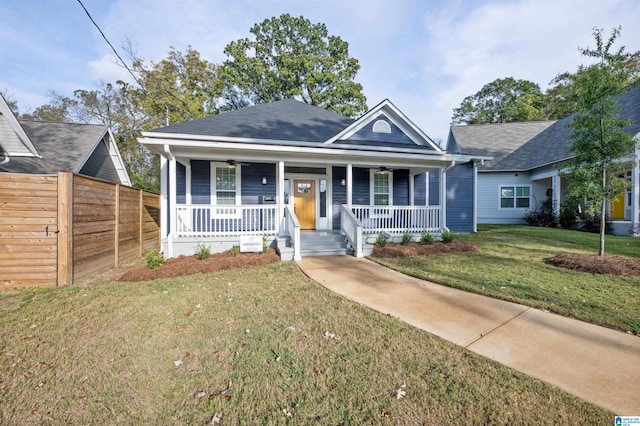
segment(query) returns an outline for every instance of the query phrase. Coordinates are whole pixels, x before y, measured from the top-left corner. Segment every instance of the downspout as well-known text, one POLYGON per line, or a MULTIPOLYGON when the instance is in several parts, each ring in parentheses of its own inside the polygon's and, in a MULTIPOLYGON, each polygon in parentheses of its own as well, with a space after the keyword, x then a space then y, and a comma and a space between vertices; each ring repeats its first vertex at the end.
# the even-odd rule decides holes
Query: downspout
POLYGON ((176 160, 170 149, 169 145, 165 144, 163 148, 165 155, 168 160, 169 176, 168 182, 169 184, 169 192, 168 203, 167 203, 169 211, 169 231, 167 239, 167 257, 172 258, 174 253, 173 240, 175 236, 176 222, 176 160))
POLYGON ((446 225, 447 190, 446 185, 446 172, 452 168, 456 165, 456 161, 452 160, 450 164, 443 169, 441 169, 441 198, 440 202, 441 212, 441 226, 442 230, 449 231, 446 225))
POLYGON ((3 152, 3 158, 1 162, 0 160, 0 166, 9 163, 10 159, 10 157, 7 152, 3 152))

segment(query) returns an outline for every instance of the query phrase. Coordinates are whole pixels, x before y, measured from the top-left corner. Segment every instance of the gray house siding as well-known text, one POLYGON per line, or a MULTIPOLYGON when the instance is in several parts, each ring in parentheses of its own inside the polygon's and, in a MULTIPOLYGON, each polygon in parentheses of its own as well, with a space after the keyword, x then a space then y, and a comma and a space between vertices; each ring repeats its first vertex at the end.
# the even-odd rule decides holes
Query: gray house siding
POLYGON ((251 164, 241 166, 241 202, 243 205, 250 204, 260 204, 260 196, 276 197, 277 193, 276 164, 260 163, 249 163, 251 164), (262 185, 262 179, 264 175, 267 180, 267 185, 262 185))
POLYGON ((211 204, 211 201, 210 162, 202 160, 191 160, 191 196, 193 204, 211 204))
POLYGON ((340 179, 346 179, 346 167, 341 167, 333 166, 332 169, 332 215, 332 229, 340 229, 341 223, 340 224, 341 206, 342 205, 347 203, 346 192, 346 186, 340 186, 340 179))
POLYGON ((440 203, 439 196, 439 192, 440 180, 438 172, 430 172, 428 175, 429 180, 428 185, 429 183, 429 189, 428 193, 429 197, 429 205, 439 205, 440 203))
POLYGON ((414 205, 419 206, 426 206, 426 194, 427 196, 426 187, 426 178, 428 174, 424 173, 419 175, 414 176, 414 205))
POLYGON ((455 232, 473 232, 473 203, 474 197, 473 190, 474 168, 473 163, 460 164, 447 171, 446 181, 447 185, 446 193, 447 199, 447 209, 446 213, 447 227, 455 232))
POLYGON ((121 183, 120 179, 111 159, 106 145, 104 139, 98 143, 98 144, 79 172, 80 174, 97 178, 116 183, 121 183))
POLYGON ((393 171, 393 205, 404 206, 409 205, 409 171, 405 169, 402 169, 393 171))
POLYGON ((352 192, 352 204, 361 205, 370 205, 370 177, 368 168, 355 168, 355 166, 352 170, 353 179, 352 192))
POLYGON ((186 204, 186 167, 177 161, 176 166, 176 203, 181 204, 186 204))

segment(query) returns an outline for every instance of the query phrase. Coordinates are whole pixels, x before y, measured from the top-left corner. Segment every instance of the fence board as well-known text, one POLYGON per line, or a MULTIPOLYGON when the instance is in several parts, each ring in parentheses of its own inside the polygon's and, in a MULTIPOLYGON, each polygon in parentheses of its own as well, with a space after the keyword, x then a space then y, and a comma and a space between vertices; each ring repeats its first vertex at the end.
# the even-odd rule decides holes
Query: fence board
POLYGON ((112 268, 120 262, 135 257, 151 249, 158 249, 160 245, 159 221, 160 215, 160 200, 158 195, 88 177, 62 172, 57 175, 31 175, 0 173, 0 288, 46 286, 71 284, 112 268))

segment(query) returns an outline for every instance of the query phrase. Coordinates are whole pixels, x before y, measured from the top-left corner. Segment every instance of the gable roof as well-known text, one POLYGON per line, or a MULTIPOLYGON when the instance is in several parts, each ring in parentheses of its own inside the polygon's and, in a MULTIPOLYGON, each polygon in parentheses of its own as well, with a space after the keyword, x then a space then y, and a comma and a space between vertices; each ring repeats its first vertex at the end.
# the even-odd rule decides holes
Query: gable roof
POLYGON ((354 122, 339 133, 327 140, 325 143, 330 144, 337 141, 344 142, 348 140, 354 136, 367 125, 374 122, 374 120, 385 119, 390 121, 392 125, 398 128, 402 134, 416 145, 425 146, 436 151, 441 151, 440 147, 425 133, 417 126, 401 111, 389 100, 385 99, 354 122))
MULTIPOLYGON (((577 114, 573 114, 560 120, 541 122, 530 122, 460 126, 452 126, 449 139, 449 143, 453 146, 457 145, 466 153, 483 155, 494 155, 494 159, 478 171, 526 171, 560 162, 573 156, 569 151, 572 144, 570 125, 577 114)), ((620 109, 619 115, 621 119, 631 121, 631 125, 624 130, 634 136, 640 134, 640 89, 632 87, 617 99, 617 103, 620 109)))
POLYGON ((354 120, 340 114, 291 99, 252 106, 203 118, 154 129, 147 133, 175 133, 205 136, 233 137, 245 139, 264 139, 281 141, 324 142, 351 124, 354 120))
POLYGON ((521 122, 475 125, 452 126, 450 132, 448 143, 448 150, 455 146, 465 154, 494 157, 492 161, 486 163, 482 170, 502 170, 501 162, 511 154, 526 144, 539 134, 553 125, 555 121, 542 121, 538 122, 521 122))
POLYGON ((79 173, 98 145, 104 141, 107 155, 112 162, 121 184, 132 185, 129 178, 112 136, 107 126, 103 125, 46 122, 18 120, 21 127, 29 139, 37 148, 40 155, 38 158, 30 157, 11 157, 10 161, 0 166, 0 172, 5 172, 39 174, 49 174, 64 171, 79 173))
POLYGON ((22 128, 2 95, 0 93, 0 149, 3 155, 7 155, 13 157, 19 156, 30 157, 39 157, 38 153, 31 141, 22 128))

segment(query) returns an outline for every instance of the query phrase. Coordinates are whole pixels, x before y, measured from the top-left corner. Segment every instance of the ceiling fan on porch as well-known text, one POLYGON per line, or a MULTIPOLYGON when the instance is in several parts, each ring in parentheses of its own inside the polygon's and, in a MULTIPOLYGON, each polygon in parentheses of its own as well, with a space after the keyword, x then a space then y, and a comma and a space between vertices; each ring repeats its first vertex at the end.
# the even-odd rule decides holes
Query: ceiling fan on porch
POLYGON ((393 169, 391 168, 389 168, 382 166, 378 168, 377 169, 376 174, 388 174, 391 172, 393 172, 393 169))
POLYGON ((244 166, 251 166, 249 165, 251 164, 247 163, 238 162, 234 160, 227 160, 226 163, 228 168, 235 168, 239 165, 244 166))

